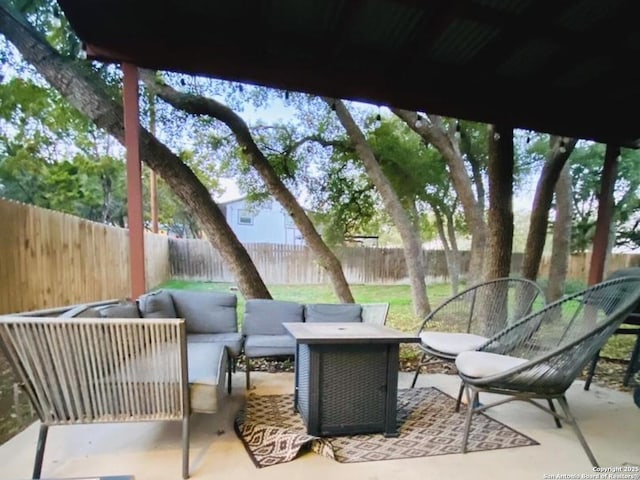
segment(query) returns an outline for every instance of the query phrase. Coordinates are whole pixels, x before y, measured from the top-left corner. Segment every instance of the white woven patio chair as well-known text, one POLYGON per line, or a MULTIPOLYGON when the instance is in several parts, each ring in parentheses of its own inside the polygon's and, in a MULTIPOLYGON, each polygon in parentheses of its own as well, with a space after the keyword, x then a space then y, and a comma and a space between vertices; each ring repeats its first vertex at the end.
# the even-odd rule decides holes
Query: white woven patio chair
POLYGON ((49 426, 82 424, 157 421, 182 421, 182 478, 189 478, 189 416, 190 412, 186 334, 184 319, 139 319, 6 317, 0 317, 0 345, 15 371, 22 387, 30 400, 41 422, 32 478, 40 477, 49 426))

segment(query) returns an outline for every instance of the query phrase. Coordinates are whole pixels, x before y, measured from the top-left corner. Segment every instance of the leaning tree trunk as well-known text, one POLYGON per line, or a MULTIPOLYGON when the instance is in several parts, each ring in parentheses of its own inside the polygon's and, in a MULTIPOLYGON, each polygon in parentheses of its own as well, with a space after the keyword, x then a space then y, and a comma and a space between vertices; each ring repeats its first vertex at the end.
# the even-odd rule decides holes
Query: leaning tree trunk
MULTIPOLYGON (((79 61, 63 57, 53 49, 42 35, 29 25, 23 16, 4 1, 0 1, 0 30, 15 46, 29 63, 78 110, 124 145, 124 123, 122 103, 111 98, 106 83, 79 61)), ((143 161, 163 177, 169 186, 199 220, 212 245, 218 250, 233 272, 241 292, 247 298, 271 298, 269 293, 249 255, 227 223, 223 214, 212 198, 207 189, 190 169, 168 148, 142 127, 140 133, 140 154, 143 161)))
POLYGON ((453 185, 463 208, 464 215, 472 237, 470 266, 469 267, 469 277, 474 280, 479 280, 482 275, 483 263, 486 241, 486 225, 482 211, 474 194, 471 180, 466 169, 458 147, 449 137, 442 126, 440 116, 429 116, 418 123, 419 117, 416 112, 393 108, 392 112, 401 119, 415 132, 439 151, 448 165, 453 185))
POLYGON ((568 269, 572 220, 571 213, 571 196, 572 184, 569 163, 565 163, 556 183, 555 192, 555 220, 553 229, 552 248, 549 270, 549 277, 546 295, 548 302, 552 302, 562 297, 564 293, 565 285, 568 269))
POLYGON ((397 194, 383 172, 381 167, 376 158, 363 133, 353 119, 343 102, 339 100, 325 99, 326 103, 334 108, 339 120, 353 143, 357 154, 363 164, 368 175, 381 197, 385 208, 397 228, 403 243, 403 251, 411 285, 414 310, 415 314, 422 317, 431 311, 426 291, 425 274, 422 245, 419 234, 412 223, 397 194))
POLYGON ((248 127, 242 118, 225 105, 206 97, 180 92, 169 86, 160 82, 151 71, 143 71, 142 76, 147 86, 156 94, 175 108, 191 114, 208 116, 218 119, 227 125, 235 136, 243 152, 264 181, 269 191, 290 215, 303 236, 318 262, 327 272, 331 280, 335 293, 341 302, 353 303, 354 299, 339 260, 323 240, 301 206, 279 177, 267 159, 256 144, 248 127))
POLYGON ((548 224, 549 211, 551 207, 555 185, 558 178, 566 162, 576 143, 576 139, 551 136, 550 141, 550 148, 548 156, 539 178, 533 202, 528 235, 525 247, 521 271, 521 276, 536 281, 546 239, 548 224))

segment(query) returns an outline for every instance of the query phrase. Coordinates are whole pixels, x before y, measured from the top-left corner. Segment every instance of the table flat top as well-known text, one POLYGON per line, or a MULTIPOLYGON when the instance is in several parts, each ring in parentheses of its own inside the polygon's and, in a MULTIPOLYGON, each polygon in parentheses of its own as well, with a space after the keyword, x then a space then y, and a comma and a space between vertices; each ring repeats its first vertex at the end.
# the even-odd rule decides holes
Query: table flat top
POLYGON ((297 343, 309 344, 316 343, 420 343, 420 338, 416 335, 403 332, 384 326, 374 324, 357 322, 348 322, 310 323, 299 322, 295 323, 283 323, 284 328, 295 338, 297 343))

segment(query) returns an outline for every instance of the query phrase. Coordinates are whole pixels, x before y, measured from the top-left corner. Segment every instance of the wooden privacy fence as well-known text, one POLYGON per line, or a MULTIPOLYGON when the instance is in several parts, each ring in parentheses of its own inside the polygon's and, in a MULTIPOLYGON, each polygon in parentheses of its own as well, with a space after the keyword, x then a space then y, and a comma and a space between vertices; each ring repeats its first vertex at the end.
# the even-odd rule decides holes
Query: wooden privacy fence
MULTIPOLYGON (((571 255, 568 267, 567 278, 573 280, 578 280, 587 283, 591 260, 591 252, 571 255)), ((624 268, 640 266, 640 254, 612 254, 608 259, 606 266, 605 276, 614 271, 624 268)), ((547 278, 549 273, 550 261, 550 257, 546 256, 541 259, 539 278, 547 278)))
MULTIPOLYGON (((128 297, 130 293, 129 253, 128 230, 96 223, 61 213, 0 199, 0 280, 0 314, 58 307, 78 303, 128 297)), ((177 239, 145 232, 145 249, 147 289, 151 289, 171 278, 193 280, 234 282, 234 275, 208 241, 177 239)), ((316 284, 329 282, 328 277, 306 246, 251 244, 245 246, 266 284, 316 284)), ((343 247, 337 250, 348 282, 354 284, 407 283, 407 271, 402 249, 394 248, 343 247)), ((429 282, 448 281, 444 251, 424 251, 424 258, 429 282)), ((571 256, 568 278, 586 282, 590 260, 589 254, 571 256)), ((629 266, 640 266, 640 255, 620 255, 612 255, 606 272, 629 266)), ((519 274, 522 254, 515 253, 512 259, 511 274, 519 274)), ((543 258, 540 273, 542 279, 548 275, 548 258, 543 258)), ((468 270, 468 252, 462 252, 462 276, 468 270)))
MULTIPOLYGON (((325 271, 317 264, 308 247, 297 245, 247 244, 245 247, 265 282, 269 284, 310 284, 325 283, 329 281, 325 271)), ((343 247, 335 251, 341 262, 348 282, 354 284, 377 284, 407 282, 407 271, 402 248, 390 248, 343 247)), ((206 240, 178 239, 170 238, 169 243, 169 256, 171 264, 171 277, 177 279, 222 282, 234 282, 233 273, 227 268, 218 252, 206 240)), ((449 281, 444 251, 440 250, 423 251, 428 281, 449 281)), ((587 282, 591 256, 587 253, 574 255, 570 258, 567 279, 587 282)), ((633 266, 640 266, 640 255, 626 254, 612 254, 607 266, 606 273, 622 268, 633 266)), ((511 274, 519 275, 523 254, 517 252, 512 255, 511 274)), ((463 251, 462 255, 461 276, 468 274, 469 252, 463 251)), ((549 257, 543 257, 539 277, 547 278, 549 269, 549 257)))
MULTIPOLYGON (((310 250, 306 246, 294 245, 248 244, 245 247, 266 284, 312 284, 325 283, 329 281, 327 274, 316 262, 310 250)), ((398 249, 348 247, 337 250, 337 256, 341 261, 348 283, 388 283, 397 282, 406 277, 406 269, 402 251, 398 249)), ((169 242, 172 278, 208 281, 234 282, 234 275, 225 265, 220 255, 205 240, 185 240, 172 238, 169 242)))
MULTIPOLYGON (((2 224, 0 231, 0 313, 20 312, 102 300, 128 297, 130 292, 129 251, 128 230, 104 225, 62 213, 0 199, 0 217, 2 224)), ((169 278, 169 251, 166 237, 145 233, 147 285, 150 289, 169 278)))

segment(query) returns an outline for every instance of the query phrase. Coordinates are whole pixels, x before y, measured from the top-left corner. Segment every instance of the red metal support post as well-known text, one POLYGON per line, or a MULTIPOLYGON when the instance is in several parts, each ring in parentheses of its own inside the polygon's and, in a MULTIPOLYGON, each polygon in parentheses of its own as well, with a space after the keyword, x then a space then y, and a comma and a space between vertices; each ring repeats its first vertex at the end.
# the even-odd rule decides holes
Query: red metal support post
POLYGON ((613 217, 614 199, 613 195, 617 172, 618 159, 620 154, 620 148, 611 145, 607 145, 604 162, 601 184, 595 233, 593 243, 591 260, 589 273, 588 284, 593 285, 602 281, 604 274, 605 263, 608 249, 609 234, 613 217))
POLYGON ((133 300, 138 297, 146 291, 144 244, 142 185, 142 179, 140 155, 139 125, 139 103, 138 70, 136 65, 128 63, 122 63, 124 78, 124 91, 123 95, 124 107, 125 139, 127 167, 127 206, 128 216, 131 290, 133 300))

